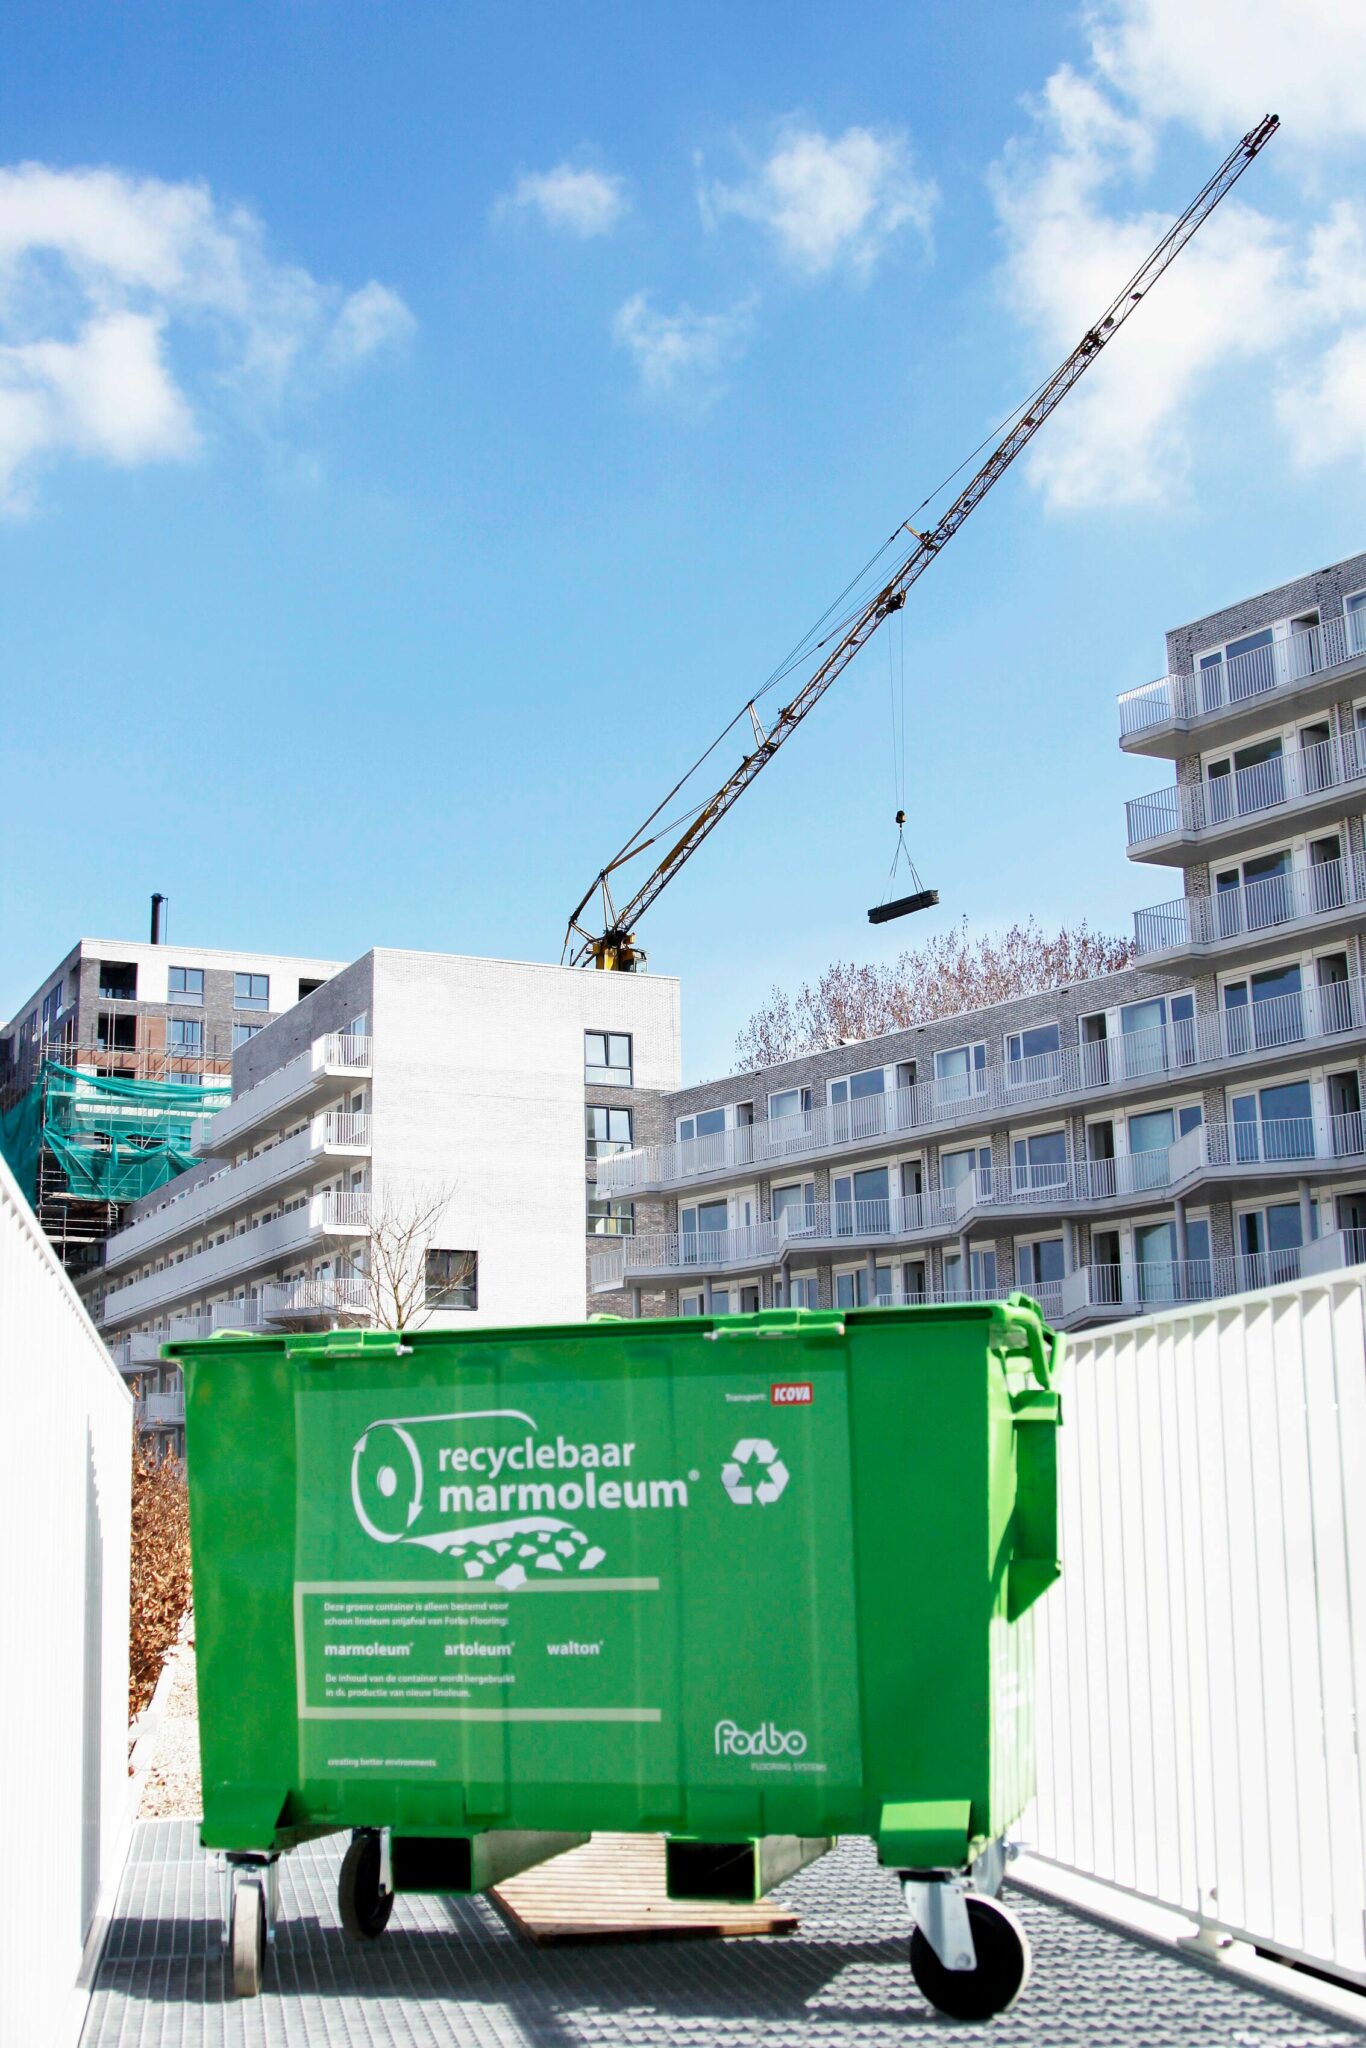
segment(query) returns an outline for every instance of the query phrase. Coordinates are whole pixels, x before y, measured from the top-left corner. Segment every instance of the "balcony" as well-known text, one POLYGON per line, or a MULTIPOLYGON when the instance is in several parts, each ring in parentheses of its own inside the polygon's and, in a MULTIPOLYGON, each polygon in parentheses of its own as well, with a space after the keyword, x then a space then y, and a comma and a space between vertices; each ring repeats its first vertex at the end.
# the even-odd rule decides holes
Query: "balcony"
POLYGON ((298 1280, 266 1286, 262 1291, 262 1315, 270 1323, 330 1322, 340 1317, 368 1320, 372 1312, 369 1286, 363 1277, 343 1275, 298 1280))
POLYGON ((320 1164, 330 1157, 366 1157, 370 1152, 371 1120, 368 1113, 330 1111, 316 1114, 305 1129, 236 1166, 225 1167, 213 1176, 178 1194, 172 1181, 161 1204, 110 1238, 106 1249, 105 1268, 115 1268, 144 1257, 149 1248, 195 1234, 211 1217, 217 1224, 270 1191, 281 1191, 293 1182, 315 1178, 320 1164))
POLYGON ((1138 955, 1148 964, 1207 955, 1234 955, 1241 961, 1277 950, 1300 930, 1312 931, 1316 938, 1334 930, 1355 928, 1361 921, 1361 905, 1366 902, 1366 864, 1356 857, 1308 866, 1201 897, 1184 896, 1134 913, 1135 942, 1138 955))
POLYGON ((1308 989, 987 1068, 969 1077, 923 1083, 706 1136, 624 1152, 597 1162, 598 1194, 619 1197, 718 1183, 754 1173, 801 1167, 827 1157, 884 1152, 899 1141, 966 1134, 1051 1104, 1060 1106, 1165 1089, 1248 1063, 1263 1067, 1325 1045, 1334 1048, 1366 1031, 1366 983, 1351 979, 1308 989))
POLYGON ((1337 821, 1350 798, 1358 801, 1366 780, 1366 737, 1352 733, 1299 748, 1224 775, 1188 784, 1174 784, 1126 803, 1128 851, 1132 860, 1179 864, 1182 853, 1201 858, 1209 850, 1231 855, 1254 848, 1264 839, 1268 820, 1294 822, 1307 828, 1337 821))
POLYGON ((218 1155, 236 1148, 250 1135, 279 1121, 284 1111, 300 1109, 311 1095, 326 1092, 338 1085, 371 1077, 372 1042, 369 1036, 337 1031, 316 1039, 305 1052, 265 1076, 253 1087, 244 1091, 211 1120, 208 1150, 218 1155))
POLYGON ((1068 1326, 1083 1321, 1109 1321, 1170 1306, 1219 1299, 1301 1278, 1302 1263, 1317 1246, 1211 1259, 1147 1262, 1131 1267, 1111 1264, 1079 1266, 1061 1281, 1060 1319, 1068 1326))
POLYGON ((227 1281, 329 1238, 362 1236, 369 1226, 369 1196, 359 1192, 337 1196, 316 1195, 308 1202, 164 1267, 161 1271, 106 1293, 102 1317, 106 1324, 149 1313, 173 1301, 216 1289, 227 1281))
POLYGON ((185 1395, 182 1388, 175 1391, 150 1393, 137 1399, 135 1409, 138 1426, 144 1429, 152 1429, 183 1426, 185 1421, 185 1395))
POLYGON ((1211 731, 1235 741, 1284 713, 1287 718, 1325 706, 1352 690, 1352 677, 1366 659, 1366 610, 1327 620, 1322 625, 1233 657, 1199 673, 1170 675, 1119 696, 1121 744, 1127 751, 1171 758, 1194 751, 1211 731))
POLYGON ((1301 1257, 1301 1273, 1303 1277, 1315 1276, 1366 1263, 1366 1229, 1346 1228, 1327 1233, 1302 1249, 1301 1257))
POLYGON ((731 1229, 688 1232, 640 1232, 622 1239, 618 1247, 593 1259, 592 1291, 604 1291, 692 1274, 716 1273, 772 1267, 778 1259, 779 1232, 775 1224, 768 1223, 731 1229))

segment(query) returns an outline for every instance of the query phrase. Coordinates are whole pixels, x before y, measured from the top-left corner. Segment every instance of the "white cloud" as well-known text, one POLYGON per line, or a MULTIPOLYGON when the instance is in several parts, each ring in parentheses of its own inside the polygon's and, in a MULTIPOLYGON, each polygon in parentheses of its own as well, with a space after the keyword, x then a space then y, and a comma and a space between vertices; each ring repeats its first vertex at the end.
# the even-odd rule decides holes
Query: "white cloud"
MULTIPOLYGON (((1366 310, 1366 213, 1355 200, 1338 199, 1316 223, 1306 223, 1301 210, 1265 212, 1266 170, 1261 162, 1204 226, 1046 429, 1027 458, 1028 474, 1053 510, 1169 501, 1183 490, 1194 465, 1203 412, 1223 399, 1246 365, 1257 364, 1263 417, 1277 421, 1299 463, 1338 459, 1366 439, 1366 398, 1353 397, 1364 354, 1345 322, 1366 310), (1339 431, 1327 431, 1336 407, 1339 431)), ((1050 78, 1035 108, 1032 134, 1010 146, 992 178, 1006 245, 1006 298, 1039 345, 1030 353, 1040 369, 1071 346, 1166 229, 1171 213, 1128 208, 1113 189, 1148 173, 1167 117, 1218 130, 1230 142, 1265 111, 1265 95, 1251 82, 1272 63, 1293 87, 1320 73, 1294 46, 1318 0, 1262 0, 1236 9, 1220 0, 1180 9, 1165 0, 1111 0, 1091 14, 1092 66, 1085 75, 1065 65, 1050 78), (1208 119, 1200 96, 1218 70, 1208 17, 1220 17, 1242 78, 1239 114, 1208 119)), ((1348 100, 1366 117, 1366 39, 1357 54, 1354 35, 1343 41, 1342 58, 1358 72, 1348 100)), ((1312 167, 1316 191, 1332 166, 1331 151, 1312 167)), ((1275 432, 1263 430, 1263 461, 1274 452, 1275 432)))
POLYGON ((30 501, 33 473, 42 460, 66 453, 124 466, 187 458, 203 441, 196 415, 229 390, 256 403, 277 402, 308 368, 349 368, 409 331, 412 318, 395 294, 373 281, 350 295, 270 256, 260 222, 244 208, 223 207, 201 183, 171 184, 107 169, 56 169, 33 163, 0 169, 0 508, 21 509, 30 501))
POLYGON ((610 233, 630 206, 625 186, 620 176, 563 162, 547 172, 523 175, 498 210, 529 209, 536 211, 549 226, 587 238, 610 233))
POLYGON ((653 392, 668 392, 685 379, 713 376, 742 351, 751 331, 755 299, 746 299, 725 313, 698 313, 685 303, 669 315, 652 308, 648 294, 640 291, 619 308, 612 327, 615 341, 632 353, 644 387, 653 392))
POLYGON ((401 298, 386 286, 372 280, 344 300, 334 322, 329 340, 329 350, 334 359, 343 364, 359 363, 379 350, 404 340, 413 332, 416 324, 411 313, 401 298))
POLYGON ((1366 10, 1355 0, 1199 0, 1098 0, 1088 15, 1093 55, 1099 74, 1156 120, 1177 119, 1229 145, 1268 111, 1282 115, 1289 151, 1311 153, 1366 134, 1366 10))
POLYGON ((731 214, 758 224, 772 234, 784 258, 809 277, 826 274, 840 264, 866 276, 897 231, 910 226, 927 242, 938 196, 934 181, 916 173, 908 138, 902 133, 878 134, 864 127, 851 127, 835 139, 813 129, 788 128, 772 152, 741 185, 712 182, 699 193, 699 201, 708 226, 731 214))

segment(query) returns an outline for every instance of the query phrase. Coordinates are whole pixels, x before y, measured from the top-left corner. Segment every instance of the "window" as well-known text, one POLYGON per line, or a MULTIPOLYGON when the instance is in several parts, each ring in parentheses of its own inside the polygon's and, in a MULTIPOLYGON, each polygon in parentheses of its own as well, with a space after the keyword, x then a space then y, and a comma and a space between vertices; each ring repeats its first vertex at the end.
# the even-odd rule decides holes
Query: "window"
POLYGON ((870 1135, 881 1132, 885 1126, 883 1098, 885 1090, 885 1074, 881 1067, 831 1081, 829 1091, 829 1103, 841 1113, 835 1118, 832 1133, 835 1137, 870 1135))
POLYGON ((835 1232, 844 1235, 885 1234, 891 1227, 888 1167, 880 1166, 832 1176, 833 1218, 835 1232))
POLYGON ((1238 1216, 1239 1282, 1245 1288, 1259 1287, 1299 1277, 1302 1236, 1302 1219, 1298 1201, 1269 1205, 1263 1210, 1244 1212, 1238 1216))
POLYGON ((478 1253, 471 1250, 428 1249, 425 1262, 425 1306, 453 1310, 473 1310, 477 1308, 478 1270, 478 1253))
POLYGON ((323 985, 322 979, 307 979, 301 977, 298 985, 300 1002, 323 985))
POLYGON ((978 1172, 983 1188, 990 1188, 991 1152, 989 1145, 940 1153, 940 1183, 943 1188, 950 1189, 963 1183, 974 1170, 978 1172))
MULTIPOLYGON (((969 1299, 992 1299, 998 1294, 996 1253, 993 1249, 971 1249, 967 1293, 969 1299)), ((965 1293, 961 1255, 955 1251, 944 1254, 944 1280, 946 1292, 951 1298, 965 1293)))
MULTIPOLYGON (((1027 1060, 1040 1060, 1044 1055, 1057 1054, 1060 1049, 1060 1031, 1057 1022, 1044 1025, 1006 1036, 1006 1058, 1009 1065, 1016 1065, 1027 1060)), ((1051 1071, 1045 1067, 1034 1067, 1030 1078, 1051 1071)))
POLYGON ((634 1203, 598 1198, 590 1185, 587 1202, 587 1233, 593 1235, 629 1235, 634 1233, 634 1203))
POLYGON ((592 1084, 628 1086, 632 1085, 633 1064, 631 1035, 585 1031, 585 1081, 592 1084))
POLYGON ((830 1085, 830 1102, 835 1103, 845 1103, 883 1094, 885 1085, 884 1069, 879 1068, 865 1071, 833 1081, 830 1085))
POLYGON ((1277 737, 1249 744, 1207 764, 1206 787, 1210 822, 1216 824, 1226 821, 1236 814, 1252 813, 1284 803, 1286 791, 1283 739, 1277 737))
POLYGON ((233 1023, 232 1047, 234 1051, 245 1045, 263 1029, 261 1025, 233 1023))
POLYGON ((770 1121, 809 1113, 812 1105, 811 1091, 809 1087, 789 1089, 770 1094, 768 1098, 768 1113, 770 1121))
POLYGON ((692 1116, 678 1119, 677 1136, 680 1141, 690 1141, 696 1138, 712 1136, 723 1132, 726 1126, 726 1113, 724 1107, 696 1113, 692 1116))
POLYGON ((137 1019, 135 1015, 101 1011, 98 1015, 97 1026, 97 1048, 102 1051, 114 1050, 131 1051, 136 1049, 137 1019))
POLYGON ((803 1275, 792 1275, 789 1285, 791 1307, 798 1308, 817 1309, 819 1305, 819 1283, 815 1274, 803 1275))
POLYGON ((800 1182, 772 1188, 772 1218, 775 1225, 783 1226, 787 1235, 813 1225, 808 1213, 814 1208, 815 1187, 813 1182, 800 1182))
MULTIPOLYGON (((187 1003, 202 1003, 204 999, 204 970, 172 965, 168 971, 168 991, 170 1000, 187 1003)), ((239 982, 246 977, 238 977, 239 982)))
POLYGON ((985 1087, 985 1043, 979 1043, 939 1051, 934 1055, 936 1079, 940 1085, 940 1093, 945 1099, 954 1100, 983 1091, 985 1087))
POLYGON ((99 969, 99 998, 105 1000, 137 1000, 137 967, 133 964, 101 961, 99 969))
POLYGON ((1091 1072, 1087 1078, 1137 1078, 1194 1062, 1198 1055, 1193 994, 1182 994, 1141 1000, 1120 1007, 1122 1057, 1118 1063, 1111 1060, 1103 1077, 1091 1072))
POLYGON ((1223 990, 1224 1025, 1227 1050, 1230 1055, 1296 1042, 1305 1035, 1301 973, 1298 964, 1266 969, 1239 980, 1226 983, 1223 990))
POLYGON ((894 1297, 895 1284, 893 1267, 880 1264, 876 1267, 875 1294, 870 1297, 867 1270, 864 1266, 850 1272, 838 1273, 834 1276, 835 1306, 841 1308, 868 1306, 872 1303, 890 1303, 894 1297))
POLYGON ((1236 936, 1240 931, 1262 929, 1287 920, 1296 913, 1292 890, 1290 853, 1285 850, 1249 858, 1238 867, 1216 873, 1216 908, 1218 915, 1218 935, 1224 938, 1236 936))
POLYGON ((237 972, 235 976, 234 1006, 239 1009, 254 1009, 263 1010, 269 1008, 269 976, 262 974, 237 972))
POLYGON ((41 1007, 41 1035, 46 1038, 55 1030, 62 1016, 63 1004, 64 980, 59 978, 52 988, 43 997, 41 1007))
POLYGON ((202 1049, 203 1024, 201 1019, 170 1017, 167 1022, 168 1044, 170 1050, 199 1053, 202 1049))
POLYGON ((1366 591, 1347 597, 1345 607, 1347 623, 1349 652, 1356 654, 1366 650, 1366 591))
POLYGON ((1014 1139, 1012 1156, 1015 1169, 1015 1182, 1018 1189, 1038 1190, 1064 1187, 1067 1175, 1067 1148, 1065 1131, 1059 1130, 1014 1139))
POLYGON ((627 1108, 611 1108, 595 1105, 585 1105, 586 1154, 590 1160, 612 1155, 628 1149, 632 1142, 632 1111, 627 1108))
POLYGON ((1063 1242, 1060 1237, 1020 1243, 1017 1250, 1017 1266, 1020 1286, 1027 1291, 1059 1286, 1064 1276, 1063 1242))
POLYGON ((1235 1158, 1240 1162, 1307 1159, 1315 1156, 1312 1091, 1308 1080, 1266 1086, 1231 1098, 1235 1158))

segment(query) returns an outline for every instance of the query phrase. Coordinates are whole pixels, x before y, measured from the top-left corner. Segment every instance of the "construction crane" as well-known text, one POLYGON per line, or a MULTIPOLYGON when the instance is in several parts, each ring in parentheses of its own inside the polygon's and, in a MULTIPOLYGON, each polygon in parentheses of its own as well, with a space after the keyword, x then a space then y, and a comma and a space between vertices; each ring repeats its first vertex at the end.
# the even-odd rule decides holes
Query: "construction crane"
MULTIPOLYGON (((903 607, 910 589, 1051 415, 1277 130, 1280 118, 1270 113, 1242 138, 1065 360, 1011 416, 1003 436, 933 528, 923 532, 906 520, 872 560, 876 562, 906 533, 914 543, 878 588, 811 648, 809 638, 750 700, 603 868, 570 914, 561 960, 613 971, 632 971, 644 958, 635 939, 639 920, 884 621, 903 607), (669 823, 657 821, 729 732, 748 716, 754 747, 712 795, 669 823), (828 647, 821 660, 766 731, 755 702, 806 657, 828 647), (633 895, 618 908, 613 900, 612 879, 626 864, 671 835, 681 822, 684 829, 633 895), (599 896, 602 930, 590 931, 581 920, 592 898, 599 896)), ((896 914, 903 905, 890 905, 884 914, 896 914)), ((921 907, 914 899, 905 899, 904 908, 921 907)), ((865 570, 848 589, 864 580, 865 570)))

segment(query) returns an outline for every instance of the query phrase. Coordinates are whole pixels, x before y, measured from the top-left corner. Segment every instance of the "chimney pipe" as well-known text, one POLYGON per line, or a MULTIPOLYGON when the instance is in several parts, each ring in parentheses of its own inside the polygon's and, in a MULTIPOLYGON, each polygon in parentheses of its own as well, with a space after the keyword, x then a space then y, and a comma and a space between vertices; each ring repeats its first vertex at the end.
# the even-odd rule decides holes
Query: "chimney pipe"
POLYGON ((153 946, 163 943, 163 932, 164 910, 168 902, 167 897, 159 892, 151 894, 150 942, 153 946))

